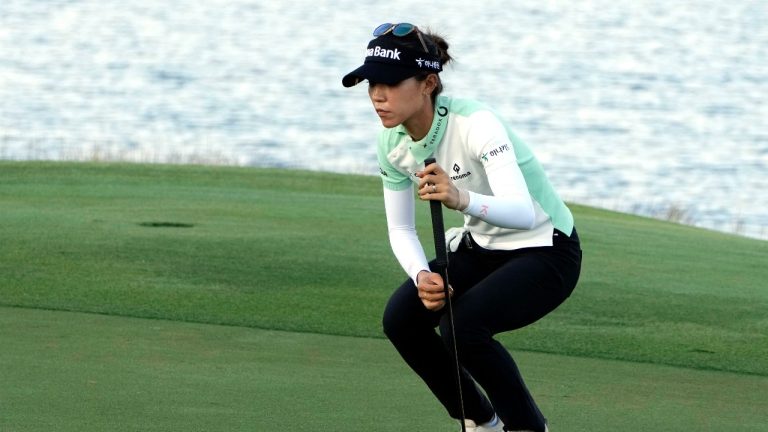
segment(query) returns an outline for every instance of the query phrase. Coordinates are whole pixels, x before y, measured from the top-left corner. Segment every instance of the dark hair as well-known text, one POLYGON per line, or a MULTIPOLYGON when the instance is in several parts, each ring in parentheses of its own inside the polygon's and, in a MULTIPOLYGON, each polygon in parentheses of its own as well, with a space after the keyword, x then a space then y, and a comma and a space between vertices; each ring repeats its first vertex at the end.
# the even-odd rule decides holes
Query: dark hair
MULTIPOLYGON (((425 31, 421 31, 422 36, 429 51, 440 59, 440 63, 444 67, 454 59, 448 52, 449 45, 444 37, 429 29, 425 31)), ((423 51, 423 48, 415 32, 407 37, 407 44, 411 49, 423 51)), ((443 86, 439 74, 435 74, 437 77, 437 85, 431 95, 431 99, 434 106, 437 97, 443 90, 443 86)), ((434 72, 422 72, 413 77, 419 81, 423 81, 434 72)))

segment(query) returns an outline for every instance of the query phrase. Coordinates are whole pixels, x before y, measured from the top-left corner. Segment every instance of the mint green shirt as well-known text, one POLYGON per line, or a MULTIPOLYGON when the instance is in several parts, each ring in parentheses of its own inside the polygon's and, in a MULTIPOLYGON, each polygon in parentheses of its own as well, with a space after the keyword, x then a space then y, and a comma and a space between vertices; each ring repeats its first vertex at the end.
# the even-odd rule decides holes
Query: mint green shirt
POLYGON ((493 196, 494 193, 488 180, 489 174, 521 177, 524 181, 523 190, 527 191, 534 205, 535 215, 534 226, 529 230, 522 230, 497 227, 485 222, 481 217, 465 214, 464 227, 470 231, 479 245, 491 249, 514 249, 524 247, 547 246, 552 244, 553 229, 557 229, 570 236, 574 223, 572 214, 549 181, 542 167, 526 143, 516 136, 506 122, 494 111, 477 101, 439 96, 436 101, 434 118, 429 133, 420 141, 413 141, 402 125, 382 130, 379 136, 377 154, 384 188, 397 191, 408 189, 419 182, 415 173, 423 169, 423 161, 432 155, 448 173, 456 186, 480 195, 493 196))

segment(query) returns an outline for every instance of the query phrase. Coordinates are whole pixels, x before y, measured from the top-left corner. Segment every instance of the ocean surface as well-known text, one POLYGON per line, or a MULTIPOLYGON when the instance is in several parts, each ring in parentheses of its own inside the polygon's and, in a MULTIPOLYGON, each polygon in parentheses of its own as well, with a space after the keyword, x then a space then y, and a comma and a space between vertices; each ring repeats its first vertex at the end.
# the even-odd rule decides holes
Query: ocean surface
POLYGON ((441 1, 301 0, 286 2, 259 0, 152 1, 82 0, 1 0, 0 5, 0 160, 109 160, 289 167, 376 175, 375 136, 381 127, 368 99, 365 85, 344 89, 340 77, 361 63, 371 30, 380 23, 406 21, 444 33, 457 62, 442 73, 447 95, 480 99, 501 112, 539 157, 562 196, 569 201, 666 219, 732 233, 768 239, 768 4, 765 0, 616 1, 608 0, 441 1))

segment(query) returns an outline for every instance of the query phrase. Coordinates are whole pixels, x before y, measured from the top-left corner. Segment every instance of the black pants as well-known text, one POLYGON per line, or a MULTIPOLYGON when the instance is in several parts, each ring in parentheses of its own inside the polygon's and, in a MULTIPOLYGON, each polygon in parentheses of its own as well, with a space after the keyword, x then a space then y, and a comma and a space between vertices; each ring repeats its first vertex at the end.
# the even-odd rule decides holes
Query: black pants
MULTIPOLYGON (((495 411, 509 430, 526 429, 543 432, 545 420, 525 385, 518 369, 510 354, 493 336, 499 333, 524 327, 538 320, 556 308, 570 295, 578 280, 581 263, 581 248, 575 229, 570 237, 555 229, 552 247, 527 248, 511 251, 492 251, 481 248, 467 234, 456 252, 449 254, 448 279, 454 289, 453 306, 457 347, 462 368, 462 387, 466 418, 482 423, 491 420, 495 411), (488 398, 475 385, 482 387, 488 398)), ((422 378, 453 418, 460 418, 452 356, 446 308, 434 312, 424 308, 412 279, 408 279, 390 298, 383 317, 384 332, 410 367, 422 378), (440 335, 435 329, 439 326, 440 335)))

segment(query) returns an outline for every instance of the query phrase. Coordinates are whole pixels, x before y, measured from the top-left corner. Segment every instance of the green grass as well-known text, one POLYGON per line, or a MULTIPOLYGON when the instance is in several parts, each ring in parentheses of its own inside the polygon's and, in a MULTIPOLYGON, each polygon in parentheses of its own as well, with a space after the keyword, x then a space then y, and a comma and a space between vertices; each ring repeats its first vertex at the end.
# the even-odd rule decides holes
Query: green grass
MULTIPOLYGON (((430 397, 382 339, 380 317, 386 298, 404 277, 388 246, 379 180, 373 177, 266 169, 152 165, 0 162, 0 306, 0 344, 0 364, 16 378, 0 386, 0 430, 122 430, 194 430, 269 430, 266 419, 289 422, 293 430, 346 430, 335 422, 358 417, 376 429, 396 411, 404 419, 424 421, 428 431, 451 427, 430 397), (46 399, 65 416, 80 407, 86 415, 59 428, 44 428, 56 415, 30 415, 31 407, 46 399), (150 320, 35 311, 31 309, 85 312, 150 320), (152 328, 162 329, 165 339, 152 337, 152 328), (193 331, 188 342, 173 335, 193 331), (39 373, 48 382, 31 384, 39 373), (64 402, 72 387, 81 391, 64 402), (60 326, 78 328, 76 336, 60 326)), ((700 426, 740 424, 739 430, 768 430, 757 406, 768 391, 768 267, 764 266, 768 243, 654 220, 573 205, 585 257, 581 282, 567 303, 540 322, 500 339, 529 366, 533 388, 539 384, 543 407, 558 430, 609 430, 600 425, 612 424, 620 430, 676 430, 707 412, 719 414, 700 426), (653 387, 662 381, 676 387, 653 387)), ((419 230, 425 245, 431 244, 427 205, 419 206, 419 230)), ((446 226, 460 225, 459 214, 446 212, 446 226)))
MULTIPOLYGON (((356 338, 84 314, 0 307, 0 342, 4 349, 0 365, 6 373, 0 393, 0 431, 212 431, 266 431, 277 430, 354 432, 365 430, 400 432, 404 430, 449 431, 457 429, 383 339, 356 338)), ((596 431, 764 430, 764 399, 768 378, 641 364, 516 351, 515 355, 554 431, 596 431)))

